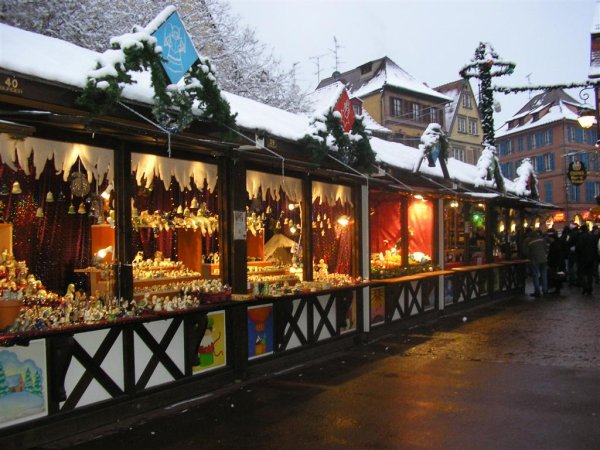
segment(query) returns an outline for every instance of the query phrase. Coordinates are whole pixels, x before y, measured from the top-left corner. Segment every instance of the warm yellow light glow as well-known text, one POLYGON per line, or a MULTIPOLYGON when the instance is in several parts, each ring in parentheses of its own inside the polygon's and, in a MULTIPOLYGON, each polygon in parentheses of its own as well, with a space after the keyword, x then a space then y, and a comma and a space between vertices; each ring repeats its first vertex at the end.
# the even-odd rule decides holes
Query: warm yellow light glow
POLYGON ((456 200, 454 200, 450 202, 450 207, 455 208, 456 208, 460 205, 459 204, 456 200))
POLYGON ((505 225, 503 221, 500 221, 498 229, 500 233, 501 233, 505 231, 505 225))
POLYGON ((580 111, 580 115, 577 120, 579 124, 582 128, 591 128, 594 124, 596 121, 595 114, 594 116, 594 111, 590 109, 583 109, 581 110, 580 111))
POLYGON ((418 200, 424 201, 424 197, 420 194, 416 194, 415 196, 414 194, 414 198, 418 200))
POLYGON ((343 227, 347 226, 350 222, 350 218, 344 214, 337 219, 337 223, 343 227))
POLYGON ((291 211, 295 210, 298 206, 299 208, 299 204, 291 203, 289 204, 288 205, 288 209, 291 211))
POLYGON ((291 226, 290 228, 290 232, 291 234, 295 234, 297 230, 295 226, 291 226))
POLYGON ((510 227, 510 231, 511 233, 515 233, 516 231, 516 224, 513 220, 513 222, 511 222, 510 227))
POLYGON ((108 200, 110 199, 110 195, 113 189, 113 187, 112 183, 109 183, 106 189, 102 192, 101 196, 104 200, 108 200))
POLYGON ((113 252, 113 248, 112 246, 108 246, 108 247, 98 250, 97 254, 98 258, 103 259, 110 253, 112 254, 113 252))

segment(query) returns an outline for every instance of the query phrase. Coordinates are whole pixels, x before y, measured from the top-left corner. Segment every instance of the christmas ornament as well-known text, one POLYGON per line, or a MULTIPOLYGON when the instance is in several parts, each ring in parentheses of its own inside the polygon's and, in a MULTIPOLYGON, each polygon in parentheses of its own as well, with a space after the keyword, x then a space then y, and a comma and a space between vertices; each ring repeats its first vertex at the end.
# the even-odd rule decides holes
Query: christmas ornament
POLYGON ((72 215, 76 214, 76 210, 72 202, 71 203, 69 207, 67 215, 68 214, 72 215))
POLYGON ((77 212, 78 214, 82 215, 86 214, 86 209, 83 201, 79 205, 77 212))
POLYGON ((70 177, 71 182, 70 183, 70 187, 72 194, 78 197, 83 197, 87 195, 90 191, 90 185, 88 181, 86 176, 80 172, 74 172, 70 177))
POLYGON ((44 212, 42 207, 38 207, 35 214, 36 218, 43 218, 44 216, 44 212))
POLYGON ((53 203, 54 201, 54 197, 52 191, 48 191, 46 195, 46 203, 53 203))
POLYGON ((19 181, 15 181, 13 184, 11 192, 13 194, 22 194, 22 190, 19 181))
POLYGON ((199 203, 196 197, 193 197, 192 201, 191 199, 190 208, 193 209, 198 209, 199 207, 199 203))

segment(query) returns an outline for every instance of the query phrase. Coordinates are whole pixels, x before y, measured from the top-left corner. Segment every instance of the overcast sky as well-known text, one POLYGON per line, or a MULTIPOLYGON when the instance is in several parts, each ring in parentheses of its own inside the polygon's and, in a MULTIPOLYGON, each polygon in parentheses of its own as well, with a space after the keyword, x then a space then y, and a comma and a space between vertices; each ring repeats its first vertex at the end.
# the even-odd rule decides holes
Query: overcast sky
MULTIPOLYGON (((589 69, 590 36, 596 0, 319 0, 229 0, 233 11, 247 25, 255 29, 260 40, 271 48, 287 68, 297 62, 298 83, 305 88, 313 90, 318 83, 316 57, 320 57, 321 79, 331 75, 336 66, 333 54, 335 36, 340 47, 338 53, 340 72, 354 68, 368 61, 387 56, 419 80, 434 87, 459 79, 459 70, 470 61, 479 42, 490 42, 502 59, 517 64, 514 75, 494 79, 494 85, 517 86, 557 84, 586 81, 589 69)), ((495 94, 502 106, 502 111, 494 120, 497 128, 527 102, 529 93, 521 94, 495 94)), ((579 90, 568 92, 577 98, 579 90)))

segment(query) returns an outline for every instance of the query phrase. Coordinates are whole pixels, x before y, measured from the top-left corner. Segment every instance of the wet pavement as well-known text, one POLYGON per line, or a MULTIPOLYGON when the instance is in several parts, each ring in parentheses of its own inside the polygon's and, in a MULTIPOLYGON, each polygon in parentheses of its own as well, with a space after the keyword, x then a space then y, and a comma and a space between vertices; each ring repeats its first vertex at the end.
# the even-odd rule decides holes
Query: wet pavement
POLYGON ((283 372, 231 386, 211 395, 200 397, 42 447, 46 449, 78 448, 85 449, 312 449, 600 449, 600 288, 597 284, 594 296, 580 296, 578 288, 564 289, 562 295, 533 300, 526 295, 461 311, 447 311, 446 315, 434 321, 408 329, 397 329, 377 340, 305 365, 291 367, 283 372))

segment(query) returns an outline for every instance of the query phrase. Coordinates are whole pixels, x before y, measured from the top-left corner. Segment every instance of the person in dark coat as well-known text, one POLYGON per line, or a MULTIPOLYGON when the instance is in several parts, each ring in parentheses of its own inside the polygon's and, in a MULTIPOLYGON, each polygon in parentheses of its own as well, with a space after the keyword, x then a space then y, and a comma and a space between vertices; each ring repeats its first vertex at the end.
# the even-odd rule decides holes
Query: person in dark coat
POLYGON ((580 227, 580 233, 575 243, 575 249, 578 277, 582 287, 582 294, 587 295, 592 295, 593 277, 593 273, 597 256, 597 250, 595 237, 590 233, 587 226, 584 225, 580 227))
POLYGON ((548 265, 548 272, 549 284, 554 290, 548 292, 554 294, 559 294, 562 287, 562 282, 566 277, 565 270, 566 254, 564 246, 555 230, 551 230, 547 233, 548 251, 548 255, 547 259, 548 265))
POLYGON ((530 266, 534 287, 534 291, 531 296, 538 298, 542 295, 546 295, 548 292, 547 263, 547 255, 546 244, 542 235, 538 229, 534 231, 529 231, 527 236, 524 241, 526 245, 524 251, 530 262, 530 266))

